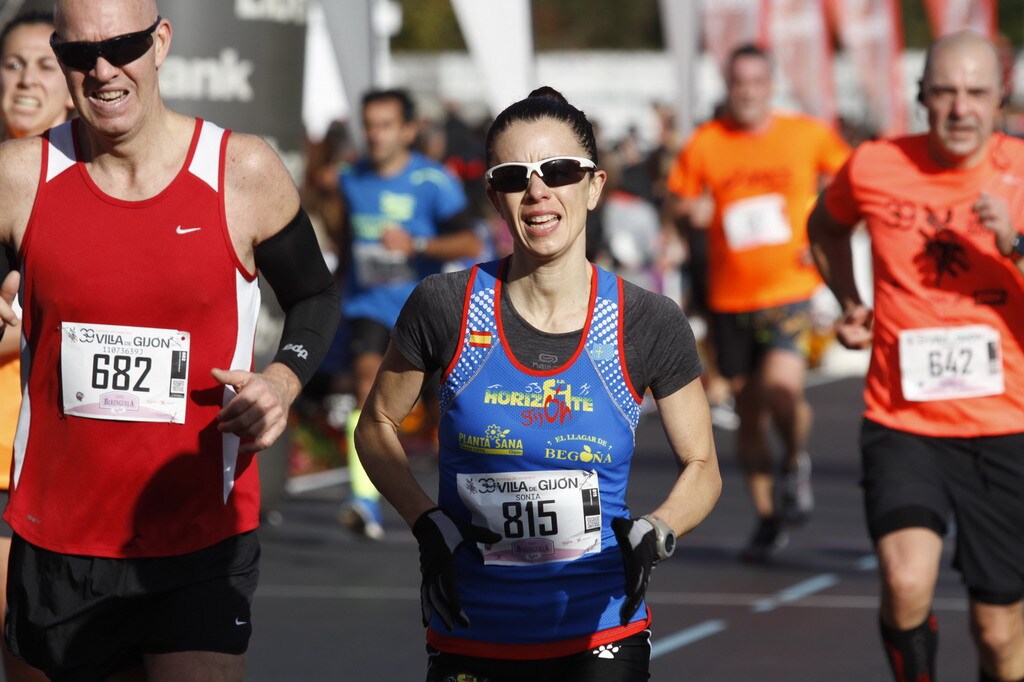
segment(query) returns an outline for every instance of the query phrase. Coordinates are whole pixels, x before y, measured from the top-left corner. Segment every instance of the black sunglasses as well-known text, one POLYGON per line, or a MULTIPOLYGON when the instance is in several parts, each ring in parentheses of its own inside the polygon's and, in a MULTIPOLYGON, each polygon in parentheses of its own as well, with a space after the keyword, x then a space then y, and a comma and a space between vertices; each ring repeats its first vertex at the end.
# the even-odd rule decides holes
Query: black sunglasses
POLYGON ((523 191, 527 189, 531 175, 536 172, 547 186, 551 188, 566 186, 580 182, 586 174, 595 171, 597 167, 592 160, 580 157, 558 156, 535 162, 513 162, 496 165, 486 172, 485 177, 492 189, 498 192, 510 193, 523 191))
POLYGON ((58 42, 56 30, 50 37, 50 44, 58 60, 66 67, 78 71, 88 72, 92 70, 101 56, 113 66, 120 67, 137 60, 149 50, 153 43, 152 35, 162 20, 159 15, 156 22, 145 30, 121 35, 101 41, 92 42, 88 41, 58 42))

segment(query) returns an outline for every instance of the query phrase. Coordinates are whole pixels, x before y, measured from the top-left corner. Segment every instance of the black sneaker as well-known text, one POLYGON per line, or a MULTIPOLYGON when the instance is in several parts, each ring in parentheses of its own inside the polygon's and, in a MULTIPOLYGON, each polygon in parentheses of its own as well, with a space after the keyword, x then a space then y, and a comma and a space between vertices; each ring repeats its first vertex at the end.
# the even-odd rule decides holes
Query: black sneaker
POLYGON ((788 543, 788 536, 783 529, 781 520, 776 517, 761 518, 747 546, 740 554, 740 560, 746 563, 766 563, 772 559, 776 553, 788 543))

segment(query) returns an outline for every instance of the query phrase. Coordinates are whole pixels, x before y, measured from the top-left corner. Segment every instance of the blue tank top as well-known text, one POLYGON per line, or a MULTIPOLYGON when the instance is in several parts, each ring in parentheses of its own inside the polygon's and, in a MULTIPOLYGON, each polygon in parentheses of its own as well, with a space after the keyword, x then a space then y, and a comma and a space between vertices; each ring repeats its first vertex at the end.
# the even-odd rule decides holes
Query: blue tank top
POLYGON ((547 372, 530 369, 518 362, 503 338, 500 308, 502 283, 499 271, 507 260, 477 266, 470 277, 461 327, 462 344, 445 374, 441 388, 439 504, 454 515, 491 528, 505 538, 499 545, 467 547, 456 554, 457 586, 471 626, 449 634, 435 618, 427 638, 438 649, 472 656, 544 658, 572 653, 643 630, 650 620, 642 603, 626 628, 619 626, 619 611, 625 595, 622 557, 610 524, 612 518, 629 516, 625 496, 641 402, 626 376, 623 359, 621 279, 597 267, 593 267, 589 311, 577 352, 561 367, 547 372))

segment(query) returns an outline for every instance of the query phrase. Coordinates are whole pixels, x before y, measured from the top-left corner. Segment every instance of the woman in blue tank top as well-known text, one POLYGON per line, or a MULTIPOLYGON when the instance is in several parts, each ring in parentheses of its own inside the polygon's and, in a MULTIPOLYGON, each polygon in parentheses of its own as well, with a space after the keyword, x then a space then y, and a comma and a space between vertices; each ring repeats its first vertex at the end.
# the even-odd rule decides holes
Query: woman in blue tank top
POLYGON ((514 249, 511 257, 424 281, 406 305, 356 431, 357 450, 374 483, 410 525, 420 545, 421 601, 430 657, 427 680, 648 680, 650 612, 643 599, 653 565, 671 555, 676 537, 691 530, 709 513, 719 495, 721 482, 698 362, 653 361, 652 329, 638 331, 636 310, 660 309, 660 318, 685 331, 675 356, 691 357, 692 336, 681 312, 664 314, 666 303, 586 261, 585 229, 588 212, 596 208, 607 174, 598 168, 594 133, 584 114, 551 88, 541 88, 498 115, 487 136, 488 196, 513 233, 514 249), (649 386, 655 395, 670 447, 681 471, 664 502, 649 515, 632 515, 624 498, 642 397, 649 386), (439 489, 436 502, 414 479, 396 431, 434 369, 440 369, 439 489))

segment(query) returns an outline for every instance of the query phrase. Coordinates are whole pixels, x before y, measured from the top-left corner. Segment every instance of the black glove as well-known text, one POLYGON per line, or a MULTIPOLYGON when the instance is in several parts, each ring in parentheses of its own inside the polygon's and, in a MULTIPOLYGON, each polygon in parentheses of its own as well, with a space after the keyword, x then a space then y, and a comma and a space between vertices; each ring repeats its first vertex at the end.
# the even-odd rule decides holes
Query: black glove
POLYGON ((614 518, 611 523, 622 555, 625 572, 625 599, 620 611, 620 621, 623 626, 627 625, 643 599, 650 579, 651 572, 658 558, 656 532, 653 525, 645 519, 614 518))
POLYGON ((454 517, 438 506, 421 514, 414 524, 412 531, 418 542, 420 554, 420 568, 422 576, 421 591, 421 606, 424 627, 428 625, 432 614, 436 613, 450 632, 456 623, 468 628, 469 620, 462 608, 456 584, 453 556, 462 544, 468 542, 494 544, 501 540, 503 536, 486 528, 476 526, 454 517))

